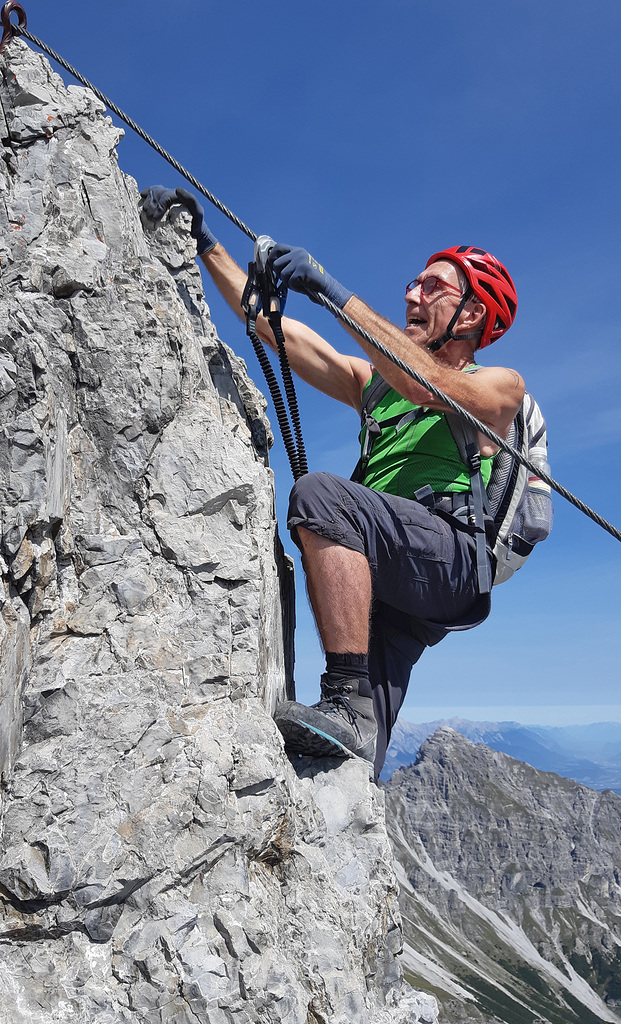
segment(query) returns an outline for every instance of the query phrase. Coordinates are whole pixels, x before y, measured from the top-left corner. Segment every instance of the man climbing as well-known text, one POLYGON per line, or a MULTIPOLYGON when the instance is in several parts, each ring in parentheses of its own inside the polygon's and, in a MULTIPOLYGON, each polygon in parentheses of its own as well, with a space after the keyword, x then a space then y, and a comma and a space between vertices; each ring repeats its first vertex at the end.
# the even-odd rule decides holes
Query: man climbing
MULTIPOLYGON (((361 412, 366 398, 380 375, 386 383, 361 435, 365 449, 355 482, 322 472, 302 476, 293 487, 287 525, 300 549, 311 603, 326 656, 326 671, 321 680, 321 699, 312 708, 290 700, 278 706, 276 720, 289 751, 314 756, 361 756, 379 776, 394 723, 406 694, 411 669, 425 649, 452 632, 480 624, 490 612, 489 588, 479 584, 470 477, 446 421, 444 405, 361 338, 353 334, 369 359, 341 354, 308 326, 288 318, 282 319, 291 369, 311 386, 361 412)), ((325 295, 402 360, 500 436, 506 437, 524 395, 524 382, 514 370, 484 366, 474 372, 474 352, 500 337, 512 324, 518 302, 512 280, 502 265, 485 250, 463 246, 437 252, 406 288, 406 325, 404 330, 387 321, 329 275, 304 249, 277 244, 269 256, 274 271, 290 289, 325 295)), ((199 255, 225 300, 237 314, 247 277, 207 228, 200 203, 186 190, 155 187, 143 192, 143 217, 157 222, 174 203, 189 209, 199 255)), ((483 479, 487 483, 497 446, 479 434, 483 479)), ((268 323, 260 317, 257 333, 267 345, 275 346, 268 323)), ((489 566, 492 557, 489 545, 483 555, 489 566)))

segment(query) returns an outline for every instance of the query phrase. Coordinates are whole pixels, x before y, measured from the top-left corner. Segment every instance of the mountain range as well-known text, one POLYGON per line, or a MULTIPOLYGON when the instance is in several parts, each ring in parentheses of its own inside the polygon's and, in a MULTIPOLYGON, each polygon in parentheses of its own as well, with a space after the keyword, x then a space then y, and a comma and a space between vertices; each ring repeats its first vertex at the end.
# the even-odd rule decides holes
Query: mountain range
POLYGON ((621 797, 609 790, 601 794, 553 773, 546 773, 468 739, 451 729, 441 728, 422 744, 415 764, 397 769, 385 787, 387 820, 397 867, 405 939, 403 962, 409 982, 436 995, 443 1024, 595 1024, 621 1021, 621 797))
POLYGON ((560 727, 527 726, 516 722, 474 722, 457 718, 421 724, 399 721, 394 728, 382 776, 385 782, 397 768, 414 762, 421 744, 438 729, 448 726, 475 743, 482 743, 494 750, 505 753, 542 771, 553 772, 597 790, 610 789, 621 795, 621 723, 601 723, 560 727))

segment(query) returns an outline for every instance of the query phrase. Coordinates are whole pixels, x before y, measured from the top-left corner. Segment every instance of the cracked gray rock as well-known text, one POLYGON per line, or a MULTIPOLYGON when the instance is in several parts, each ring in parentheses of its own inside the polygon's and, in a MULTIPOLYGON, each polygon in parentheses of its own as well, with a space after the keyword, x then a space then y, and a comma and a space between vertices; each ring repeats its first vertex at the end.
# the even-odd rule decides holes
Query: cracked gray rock
POLYGON ((89 90, 65 86, 43 58, 16 39, 0 59, 0 324, 0 571, 0 758, 2 809, 0 879, 0 1021, 15 1024, 161 1022, 168 1024, 402 1024, 436 1020, 435 1001, 408 988, 400 969, 401 927, 381 792, 370 784, 361 762, 289 763, 271 716, 277 700, 292 690, 292 572, 277 536, 265 401, 248 378, 243 362, 219 340, 205 304, 186 214, 174 214, 155 232, 142 229, 137 184, 119 170, 115 149, 122 136, 89 90))

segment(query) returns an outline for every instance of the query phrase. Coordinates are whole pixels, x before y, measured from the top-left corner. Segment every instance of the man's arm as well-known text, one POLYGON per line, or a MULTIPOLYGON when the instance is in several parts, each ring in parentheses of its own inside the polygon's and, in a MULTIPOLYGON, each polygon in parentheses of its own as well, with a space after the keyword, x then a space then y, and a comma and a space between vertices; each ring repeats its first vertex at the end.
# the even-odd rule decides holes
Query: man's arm
MULTIPOLYGON (((285 336, 287 356, 292 370, 307 383, 331 397, 351 406, 360 412, 362 390, 372 373, 372 367, 368 360, 340 353, 312 329, 294 319, 283 317, 282 325, 285 336)), ((246 274, 218 242, 213 248, 201 255, 201 259, 223 297, 234 312, 244 320, 241 299, 246 282, 246 274)), ((261 315, 257 321, 257 333, 264 343, 276 350, 275 340, 267 320, 261 315)))
MULTIPOLYGON (((274 270, 288 287, 310 294, 321 293, 342 309, 402 360, 497 433, 505 437, 522 400, 524 392, 523 380, 514 371, 497 368, 486 368, 475 374, 466 374, 445 362, 441 354, 434 358, 424 349, 417 345, 399 328, 385 319, 336 281, 306 250, 276 243, 269 257, 274 270)), ((412 403, 444 411, 446 407, 355 332, 349 332, 372 360, 381 375, 401 394, 412 403)), ((493 454, 494 446, 481 437, 482 454, 493 454)))
MULTIPOLYGON (((406 363, 500 435, 505 437, 523 398, 524 384, 517 372, 501 368, 483 368, 476 374, 465 374, 448 366, 411 342, 402 330, 382 317, 328 274, 305 250, 276 244, 270 256, 274 269, 284 282, 295 290, 307 292, 321 291, 406 363)), ((373 362, 340 353, 314 331, 298 321, 282 318, 291 369, 305 381, 322 392, 360 411, 362 391, 374 366, 397 391, 415 404, 443 410, 443 405, 354 332, 350 332, 373 362)), ((247 276, 218 242, 205 223, 203 208, 195 197, 184 189, 170 190, 155 186, 143 191, 143 215, 156 224, 172 205, 182 203, 192 215, 192 234, 197 240, 198 253, 223 296, 235 313, 242 317, 241 300, 247 276)), ((272 331, 262 315, 257 322, 257 333, 262 340, 276 351, 272 331)), ((480 442, 483 455, 494 453, 495 447, 482 436, 480 442)))
MULTIPOLYGON (((293 371, 309 384, 331 397, 343 402, 360 412, 362 388, 372 374, 372 368, 366 360, 341 354, 314 331, 297 321, 284 317, 282 322, 288 359, 293 371)), ((152 186, 141 191, 142 203, 141 216, 145 225, 157 225, 172 206, 183 205, 192 217, 191 233, 197 243, 197 252, 221 293, 233 311, 243 319, 241 301, 246 282, 246 274, 219 243, 205 222, 203 207, 195 196, 183 188, 167 189, 162 186, 152 186)), ((261 340, 276 351, 277 347, 270 327, 264 316, 257 319, 257 333, 261 340)), ((345 298, 352 294, 341 288, 345 298)))
MULTIPOLYGON (((401 329, 381 316, 355 295, 345 304, 344 311, 401 359, 447 395, 502 437, 506 436, 524 396, 524 382, 516 371, 500 367, 483 367, 475 374, 467 374, 447 366, 424 350, 414 345, 401 329)), ((370 357, 380 374, 401 394, 415 404, 441 410, 447 408, 439 401, 354 332, 349 331, 370 357)))

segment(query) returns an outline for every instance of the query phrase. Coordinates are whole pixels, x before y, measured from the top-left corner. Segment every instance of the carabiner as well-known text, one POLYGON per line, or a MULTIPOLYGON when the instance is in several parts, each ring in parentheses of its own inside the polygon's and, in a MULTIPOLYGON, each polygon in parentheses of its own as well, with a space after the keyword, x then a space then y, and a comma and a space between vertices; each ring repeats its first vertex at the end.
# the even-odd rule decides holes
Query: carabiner
POLYGON ((5 45, 11 42, 15 34, 15 28, 22 30, 27 27, 27 17, 24 8, 14 0, 8 0, 3 5, 0 16, 4 32, 0 44, 0 54, 4 51, 5 45), (18 22, 17 26, 12 22, 10 16, 13 11, 18 12, 18 22))
POLYGON ((261 289, 257 279, 255 262, 251 262, 248 266, 248 275, 245 287, 242 296, 240 305, 246 315, 247 323, 249 316, 255 323, 262 308, 261 301, 261 289))
POLYGON ((260 274, 267 270, 267 259, 271 250, 275 244, 274 240, 270 236, 262 235, 256 239, 254 251, 254 261, 260 274))
POLYGON ((270 236, 262 235, 256 239, 254 253, 254 263, 256 270, 256 279, 261 292, 262 309, 265 316, 269 318, 270 314, 283 315, 287 293, 287 287, 279 284, 276 275, 268 263, 268 257, 275 244, 274 240, 270 236))

